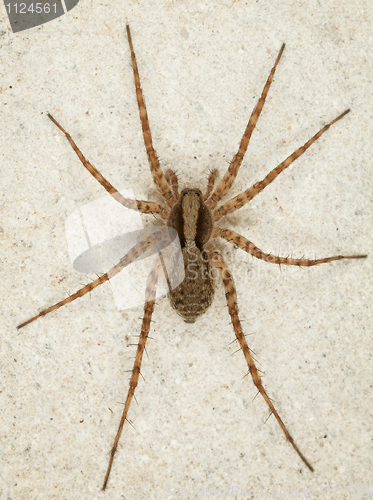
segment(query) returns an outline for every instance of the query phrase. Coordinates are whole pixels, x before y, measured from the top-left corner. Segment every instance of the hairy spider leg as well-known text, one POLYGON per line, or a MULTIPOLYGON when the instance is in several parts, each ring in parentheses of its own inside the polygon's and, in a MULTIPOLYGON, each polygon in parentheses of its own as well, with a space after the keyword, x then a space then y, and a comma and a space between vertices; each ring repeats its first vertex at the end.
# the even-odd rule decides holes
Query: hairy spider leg
POLYGON ((212 170, 208 178, 208 182, 206 191, 203 197, 204 201, 206 201, 211 195, 212 191, 214 187, 215 182, 218 175, 218 171, 219 170, 215 169, 213 170, 212 170))
POLYGON ((109 462, 102 489, 105 490, 107 486, 112 467, 114 458, 126 419, 128 411, 138 383, 143 355, 150 328, 151 319, 155 305, 155 292, 160 272, 162 267, 159 262, 156 266, 155 265, 149 275, 146 290, 146 301, 144 308, 144 313, 141 331, 134 363, 129 384, 129 388, 121 419, 112 449, 111 449, 109 462))
POLYGON ((176 201, 179 197, 178 186, 178 178, 176 174, 173 170, 169 169, 168 168, 165 175, 167 182, 171 182, 172 191, 174 196, 176 199, 176 201))
POLYGON ((84 166, 91 174, 106 190, 110 195, 125 207, 133 210, 137 210, 142 213, 151 214, 159 214, 163 219, 167 219, 168 212, 166 209, 157 203, 145 201, 128 199, 123 197, 112 184, 107 181, 102 175, 84 156, 71 137, 61 125, 48 113, 47 115, 51 120, 64 134, 75 152, 84 166))
POLYGON ((238 173, 238 171, 248 147, 250 139, 263 107, 277 66, 279 62, 285 47, 284 43, 280 50, 274 65, 266 82, 260 98, 251 115, 245 131, 242 138, 238 151, 231 162, 227 171, 215 190, 210 199, 206 203, 209 208, 214 210, 218 202, 230 189, 238 173))
POLYGON ((152 139, 147 112, 146 108, 140 83, 140 80, 129 26, 126 26, 127 35, 131 53, 131 57, 135 83, 137 100, 143 135, 146 150, 152 176, 154 182, 159 189, 167 204, 170 208, 174 205, 176 201, 171 191, 164 174, 160 166, 157 155, 152 144, 152 139))
POLYGON ((258 390, 266 402, 271 412, 275 417, 288 440, 307 467, 313 472, 314 470, 312 466, 302 453, 296 444, 279 415, 263 386, 261 378, 256 367, 242 329, 238 314, 237 296, 234 281, 232 275, 219 251, 211 247, 207 250, 210 256, 211 261, 218 271, 220 275, 224 285, 227 304, 233 327, 237 340, 242 350, 250 372, 253 381, 258 390))
POLYGON ((263 260, 269 263, 309 267, 320 264, 345 259, 355 259, 366 258, 368 255, 361 255, 349 256, 341 255, 318 259, 307 259, 303 258, 297 259, 286 257, 280 257, 265 253, 257 247, 250 241, 241 235, 234 231, 226 228, 215 227, 213 237, 221 237, 233 245, 235 245, 256 258, 263 260))
POLYGON ((263 180, 256 183, 251 187, 222 205, 222 206, 214 211, 214 218, 215 222, 219 221, 226 214, 235 212, 237 210, 242 207, 262 191, 282 172, 298 158, 325 132, 335 123, 346 115, 350 110, 348 109, 321 129, 310 139, 302 146, 295 151, 269 173, 263 180))
POLYGON ((16 327, 20 329, 39 318, 81 297, 107 281, 133 262, 140 256, 149 250, 149 245, 157 243, 161 239, 162 235, 161 233, 155 233, 150 235, 145 239, 136 244, 124 257, 120 259, 119 263, 96 280, 82 288, 72 295, 48 308, 42 311, 35 316, 16 327))

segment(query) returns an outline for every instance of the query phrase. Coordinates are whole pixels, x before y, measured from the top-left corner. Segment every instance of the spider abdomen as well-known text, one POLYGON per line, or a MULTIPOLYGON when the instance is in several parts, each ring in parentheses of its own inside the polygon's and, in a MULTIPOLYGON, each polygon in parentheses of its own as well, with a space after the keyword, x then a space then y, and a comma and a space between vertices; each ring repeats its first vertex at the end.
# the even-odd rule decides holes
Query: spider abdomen
POLYGON ((211 265, 206 253, 200 250, 195 246, 188 246, 183 248, 183 256, 185 272, 185 277, 181 284, 169 293, 169 297, 171 305, 182 318, 188 323, 192 323, 208 309, 213 301, 214 293, 214 286, 211 265))
POLYGON ((199 189, 186 188, 181 193, 178 200, 172 208, 167 222, 168 226, 174 228, 178 233, 183 255, 185 277, 181 284, 169 293, 169 298, 172 306, 186 322, 192 323, 207 310, 213 301, 214 291, 214 285, 211 273, 211 265, 207 253, 203 250, 204 246, 210 239, 213 227, 213 217, 211 211, 206 205, 199 189))

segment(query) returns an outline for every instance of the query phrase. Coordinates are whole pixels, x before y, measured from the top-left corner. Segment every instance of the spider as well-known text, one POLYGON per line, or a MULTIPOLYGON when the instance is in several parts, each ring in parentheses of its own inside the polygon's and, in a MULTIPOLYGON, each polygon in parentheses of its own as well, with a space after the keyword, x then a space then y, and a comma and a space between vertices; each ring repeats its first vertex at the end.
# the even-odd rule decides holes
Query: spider
MULTIPOLYGON (((216 187, 217 169, 212 170, 209 176, 206 190, 203 194, 198 188, 185 188, 179 193, 178 178, 174 171, 169 170, 164 174, 153 146, 146 107, 144 101, 129 25, 126 28, 132 63, 138 108, 147 155, 153 180, 163 197, 165 204, 124 198, 83 155, 71 137, 57 121, 48 113, 48 117, 64 134, 84 166, 110 194, 115 199, 125 207, 146 214, 155 214, 162 219, 165 225, 177 231, 181 246, 185 272, 185 277, 181 284, 169 291, 169 299, 172 306, 185 322, 192 323, 208 309, 213 300, 215 284, 210 271, 215 268, 223 281, 228 309, 236 338, 243 353, 253 381, 293 448, 310 471, 315 470, 300 450, 280 417, 266 391, 245 338, 238 314, 237 297, 233 277, 220 252, 214 247, 213 240, 220 237, 257 258, 270 263, 297 266, 312 266, 343 259, 361 259, 367 255, 340 255, 314 260, 275 256, 264 252, 243 236, 228 228, 219 226, 218 222, 226 215, 238 210, 260 193, 282 172, 298 158, 327 130, 348 113, 348 109, 322 128, 309 140, 290 155, 264 178, 240 194, 218 206, 219 202, 229 191, 237 175, 247 149, 252 134, 263 107, 276 70, 284 50, 285 43, 281 48, 258 101, 251 115, 237 151, 223 177, 216 187)), ((141 332, 129 384, 129 389, 117 433, 110 454, 109 462, 102 489, 106 489, 120 438, 139 379, 141 365, 155 304, 155 289, 161 269, 159 263, 149 273, 141 332)), ((40 312, 32 318, 19 325, 18 329, 90 292, 129 265, 145 252, 151 243, 155 243, 157 236, 152 235, 134 246, 112 269, 64 300, 40 312)))

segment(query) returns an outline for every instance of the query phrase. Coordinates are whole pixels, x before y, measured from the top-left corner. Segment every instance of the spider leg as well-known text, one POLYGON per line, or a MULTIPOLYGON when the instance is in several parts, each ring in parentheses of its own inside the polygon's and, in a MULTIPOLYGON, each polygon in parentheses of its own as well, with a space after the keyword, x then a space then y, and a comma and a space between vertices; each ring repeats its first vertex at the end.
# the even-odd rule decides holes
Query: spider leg
POLYGON ((347 114, 350 110, 348 109, 341 114, 336 118, 326 125, 309 140, 289 156, 269 173, 263 180, 256 183, 245 191, 225 203, 218 209, 214 211, 214 218, 216 222, 223 216, 229 213, 232 213, 242 207, 268 186, 275 178, 298 158, 327 130, 335 123, 347 114))
POLYGON ((341 255, 329 257, 321 259, 314 259, 312 260, 303 258, 297 259, 285 257, 280 257, 265 253, 257 247, 250 241, 241 235, 230 229, 215 227, 213 237, 220 237, 226 240, 230 243, 237 246, 248 253, 257 258, 270 263, 309 267, 320 264, 343 259, 355 259, 366 258, 368 255, 359 255, 349 256, 341 255))
POLYGON ((129 388, 121 419, 111 452, 110 453, 110 458, 102 489, 105 490, 107 486, 115 455, 127 415, 139 378, 141 365, 144 351, 149 332, 152 314, 154 310, 155 302, 155 290, 158 279, 160 269, 159 265, 150 272, 146 289, 146 301, 144 308, 144 313, 141 331, 134 363, 129 384, 129 388))
POLYGON ((209 197, 210 197, 215 183, 216 178, 218 174, 218 170, 216 169, 214 169, 210 174, 208 180, 207 188, 203 198, 205 202, 209 197))
POLYGON ((280 50, 274 65, 267 80, 259 100, 251 115, 242 139, 237 153, 234 157, 227 171, 215 190, 213 194, 206 204, 213 210, 216 206, 218 201, 226 194, 231 187, 238 173, 239 168, 242 162, 247 149, 252 134, 262 110, 271 84, 272 82, 275 71, 285 47, 284 43, 280 50))
POLYGON ((256 367, 249 348, 244 336, 238 314, 237 298, 236 291, 232 275, 225 262, 221 254, 217 250, 213 248, 209 250, 206 249, 210 255, 211 261, 218 271, 223 281, 228 309, 231 319, 236 337, 242 350, 252 378, 255 385, 269 407, 271 412, 275 417, 283 431, 286 437, 307 467, 312 471, 314 470, 312 466, 301 452, 280 417, 267 393, 263 387, 261 378, 256 367))
POLYGON ((147 112, 140 83, 139 75, 129 27, 128 24, 126 27, 129 45, 130 47, 132 64, 136 89, 136 94, 140 117, 145 145, 149 163, 154 182, 157 185, 170 208, 173 206, 176 201, 169 187, 164 174, 160 166, 157 155, 152 144, 152 139, 147 112))
POLYGON ((168 211, 164 207, 154 202, 128 199, 123 197, 102 175, 84 156, 71 137, 59 123, 48 113, 47 115, 51 120, 64 134, 75 152, 84 166, 106 190, 110 195, 125 207, 133 210, 137 210, 142 213, 151 214, 158 213, 163 219, 167 219, 168 211))
POLYGON ((138 257, 146 252, 149 248, 149 244, 153 244, 161 239, 161 233, 155 233, 150 235, 145 239, 136 244, 119 262, 119 263, 112 268, 106 273, 97 279, 80 289, 72 295, 48 308, 42 311, 35 316, 16 327, 20 329, 39 318, 81 297, 119 273, 122 269, 134 262, 138 257))
POLYGON ((175 198, 177 199, 179 198, 178 185, 178 178, 176 174, 173 170, 169 169, 166 173, 165 175, 167 182, 171 181, 172 191, 175 198))

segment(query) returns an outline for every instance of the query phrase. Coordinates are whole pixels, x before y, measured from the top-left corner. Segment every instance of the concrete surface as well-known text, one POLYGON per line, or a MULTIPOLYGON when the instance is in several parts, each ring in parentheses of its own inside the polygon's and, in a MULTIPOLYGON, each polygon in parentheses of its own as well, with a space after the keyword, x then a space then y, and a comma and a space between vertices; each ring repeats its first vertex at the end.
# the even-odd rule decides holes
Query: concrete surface
POLYGON ((0 397, 1 473, 0 498, 10 500, 41 499, 156 499, 186 497, 217 497, 240 498, 289 497, 328 498, 345 490, 351 498, 367 498, 372 468, 372 260, 337 262, 303 270, 276 266, 257 261, 227 244, 219 243, 235 276, 241 314, 249 343, 258 356, 266 387, 286 425, 316 470, 310 474, 287 441, 274 418, 267 419, 268 409, 248 377, 243 356, 236 348, 221 285, 211 308, 195 325, 187 325, 172 311, 166 298, 158 301, 142 375, 130 416, 135 429, 126 424, 106 494, 100 490, 128 386, 128 377, 143 308, 117 312, 109 284, 17 332, 16 326, 42 309, 62 299, 92 279, 71 269, 64 232, 64 220, 77 208, 105 194, 102 188, 85 170, 63 136, 45 115, 49 111, 69 132, 86 155, 117 189, 131 187, 138 196, 159 201, 150 175, 141 133, 125 26, 130 23, 155 146, 164 168, 177 168, 181 183, 204 187, 209 169, 217 167, 221 177, 235 153, 247 122, 283 41, 286 49, 232 193, 237 194, 261 178, 328 122, 349 107, 352 112, 335 125, 303 156, 248 206, 223 221, 268 252, 297 256, 372 253, 372 221, 372 13, 370 1, 254 1, 114 2, 81 1, 69 14, 37 28, 12 35, 2 6, 1 67, 2 146, 1 187, 1 378, 0 397))

